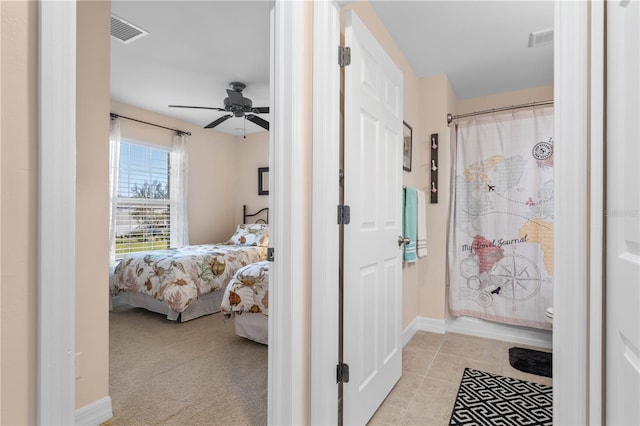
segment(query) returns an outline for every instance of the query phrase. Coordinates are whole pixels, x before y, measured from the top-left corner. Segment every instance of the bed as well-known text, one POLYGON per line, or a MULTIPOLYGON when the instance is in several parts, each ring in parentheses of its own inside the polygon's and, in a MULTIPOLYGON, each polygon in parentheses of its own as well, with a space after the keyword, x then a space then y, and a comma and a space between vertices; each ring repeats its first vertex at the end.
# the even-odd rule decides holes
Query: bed
POLYGON ((269 261, 262 261, 240 268, 229 282, 225 290, 220 307, 226 321, 233 319, 237 335, 264 344, 268 344, 268 301, 269 279, 269 261))
POLYGON ((253 214, 248 214, 246 206, 243 206, 243 223, 238 225, 232 237, 226 242, 215 244, 193 245, 175 249, 129 253, 119 262, 110 278, 110 293, 114 304, 126 304, 166 315, 169 320, 183 322, 220 311, 221 300, 228 283, 240 268, 266 259, 268 240, 268 209, 264 208, 253 214))

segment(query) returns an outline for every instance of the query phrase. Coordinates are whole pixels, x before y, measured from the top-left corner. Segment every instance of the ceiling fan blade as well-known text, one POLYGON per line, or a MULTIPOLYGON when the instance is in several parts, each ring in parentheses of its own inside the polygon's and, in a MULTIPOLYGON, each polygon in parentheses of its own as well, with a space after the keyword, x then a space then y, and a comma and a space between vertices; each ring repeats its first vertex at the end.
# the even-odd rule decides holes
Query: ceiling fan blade
POLYGON ((241 92, 228 89, 226 89, 229 99, 230 103, 233 105, 243 105, 243 96, 241 92))
POLYGON ((203 128, 213 128, 217 126, 230 118, 234 116, 232 114, 228 114, 217 119, 206 126, 203 128))
POLYGON ((168 107, 175 108, 184 108, 201 109, 214 110, 221 111, 225 111, 225 109, 216 107, 209 107, 195 106, 175 105, 168 105, 168 107))
POLYGON ((255 115, 251 114, 246 114, 245 116, 247 120, 248 120, 254 123, 267 130, 269 130, 269 122, 255 115))
POLYGON ((269 113, 269 107, 253 107, 251 110, 251 112, 258 114, 265 113, 269 113))

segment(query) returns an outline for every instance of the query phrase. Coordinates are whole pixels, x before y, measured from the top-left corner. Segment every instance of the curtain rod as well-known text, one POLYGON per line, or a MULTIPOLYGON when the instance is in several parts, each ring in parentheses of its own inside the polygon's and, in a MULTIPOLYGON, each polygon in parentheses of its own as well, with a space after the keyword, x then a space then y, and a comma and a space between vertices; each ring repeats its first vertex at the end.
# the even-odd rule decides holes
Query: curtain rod
POLYGON ((167 127, 148 122, 128 117, 113 113, 110 113, 110 117, 112 120, 117 118, 121 118, 129 120, 134 121, 153 126, 157 127, 162 128, 176 132, 179 135, 184 135, 191 136, 190 132, 180 130, 167 127))
POLYGON ((447 123, 451 124, 452 121, 457 119, 464 118, 472 116, 492 113, 497 112, 523 108, 553 104, 555 102, 552 100, 545 100, 547 101, 534 102, 523 104, 497 108, 469 113, 462 114, 458 115, 447 114, 447 123))

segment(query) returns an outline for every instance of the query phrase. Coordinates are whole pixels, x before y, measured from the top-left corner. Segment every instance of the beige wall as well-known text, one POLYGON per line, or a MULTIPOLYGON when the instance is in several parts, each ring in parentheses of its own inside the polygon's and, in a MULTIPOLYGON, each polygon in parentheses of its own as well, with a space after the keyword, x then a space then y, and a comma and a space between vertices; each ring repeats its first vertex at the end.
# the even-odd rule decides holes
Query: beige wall
POLYGON ((36 420, 36 239, 37 208, 37 70, 37 4, 33 2, 1 1, 0 5, 1 31, 0 64, 1 93, 0 116, 1 125, 0 144, 0 334, 1 341, 0 356, 0 424, 35 424, 36 420))
MULTIPOLYGON (((188 179, 188 201, 189 235, 191 244, 211 243, 225 241, 232 235, 236 225, 242 221, 242 204, 246 203, 250 209, 267 206, 268 197, 257 195, 257 167, 268 165, 268 132, 263 132, 247 135, 246 140, 241 136, 228 135, 212 129, 203 129, 202 127, 130 105, 111 100, 111 112, 124 116, 184 131, 190 132, 187 145, 189 168, 188 179)), ((121 138, 167 147, 171 146, 173 135, 171 131, 130 120, 121 119, 121 138)))
POLYGON ((420 79, 420 92, 422 112, 421 123, 426 136, 423 142, 425 151, 423 166, 426 170, 424 180, 427 193, 427 244, 428 254, 423 264, 423 269, 422 279, 418 283, 418 294, 417 298, 419 305, 418 316, 436 319, 444 319, 445 313, 446 243, 448 217, 450 198, 450 135, 446 120, 453 91, 445 74, 432 77, 420 79), (431 177, 430 173, 431 161, 431 149, 430 134, 438 134, 438 203, 430 204, 431 177))
POLYGON ((257 169, 260 167, 269 167, 269 133, 265 131, 247 135, 245 140, 242 136, 236 136, 234 142, 236 159, 234 168, 230 176, 236 180, 234 208, 235 209, 234 218, 236 224, 242 222, 242 206, 246 204, 248 213, 253 213, 263 208, 268 206, 269 197, 266 195, 258 195, 258 176, 257 169))
POLYGON ((109 206, 108 202, 109 186, 109 90, 110 72, 108 59, 104 55, 110 51, 109 22, 104 18, 110 14, 110 3, 105 1, 82 1, 77 3, 77 28, 76 145, 76 302, 75 321, 76 331, 75 348, 79 361, 81 373, 75 384, 75 407, 80 408, 109 395, 108 295, 109 247, 109 206))
POLYGON ((455 114, 463 114, 495 108, 524 104, 525 103, 553 100, 553 85, 549 85, 516 91, 500 93, 482 97, 460 100, 457 101, 455 107, 456 107, 455 114))

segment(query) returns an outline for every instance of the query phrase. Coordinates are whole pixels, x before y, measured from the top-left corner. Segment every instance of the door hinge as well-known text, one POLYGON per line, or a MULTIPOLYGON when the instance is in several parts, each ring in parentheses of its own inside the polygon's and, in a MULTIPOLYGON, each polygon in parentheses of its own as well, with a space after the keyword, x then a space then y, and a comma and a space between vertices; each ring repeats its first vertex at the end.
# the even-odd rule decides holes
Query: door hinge
POLYGON ((337 383, 348 383, 349 381, 349 368, 348 364, 340 362, 337 365, 337 383))
POLYGON ((338 205, 337 208, 337 223, 340 225, 346 225, 350 223, 350 207, 347 205, 338 205))
POLYGON ((351 64, 351 48, 349 47, 345 47, 339 46, 339 66, 344 67, 345 67, 351 64))
POLYGON ((268 249, 267 247, 267 256, 266 260, 270 262, 274 262, 274 248, 269 247, 268 249))

